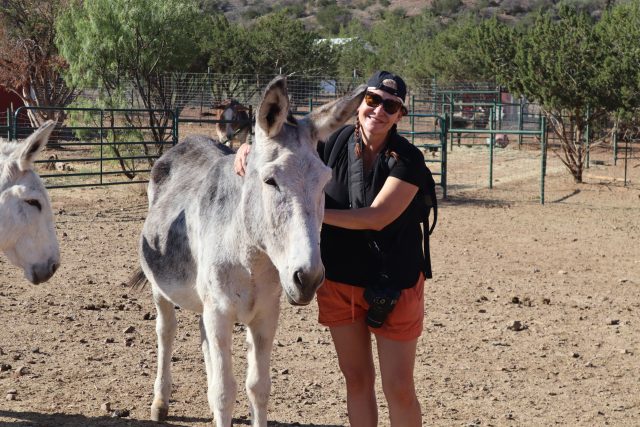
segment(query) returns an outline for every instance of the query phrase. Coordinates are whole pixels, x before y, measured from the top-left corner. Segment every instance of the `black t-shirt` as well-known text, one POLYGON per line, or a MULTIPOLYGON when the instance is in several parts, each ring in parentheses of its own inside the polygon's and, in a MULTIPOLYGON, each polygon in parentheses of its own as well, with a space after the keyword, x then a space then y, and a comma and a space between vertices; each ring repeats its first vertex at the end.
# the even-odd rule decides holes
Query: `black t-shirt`
MULTIPOLYGON (((397 154, 397 158, 390 170, 386 150, 381 150, 370 173, 365 176, 365 191, 366 205, 369 207, 389 175, 417 186, 419 190, 411 204, 397 219, 380 231, 351 230, 324 224, 321 235, 321 252, 326 271, 326 277, 330 280, 360 287, 374 286, 383 269, 397 289, 405 289, 414 286, 425 264, 422 246, 422 237, 417 198, 426 191, 428 174, 423 154, 405 139, 394 133, 389 139, 389 148, 397 154), (377 251, 370 249, 372 239, 376 242, 384 256, 383 261, 377 251)), ((325 209, 349 209, 349 175, 347 143, 339 144, 334 143, 342 129, 332 135, 326 143, 320 143, 317 149, 326 164, 331 156, 335 161, 332 178, 325 188, 325 209), (331 154, 334 149, 340 152, 331 154)), ((349 132, 353 136, 353 126, 349 126, 349 132)))

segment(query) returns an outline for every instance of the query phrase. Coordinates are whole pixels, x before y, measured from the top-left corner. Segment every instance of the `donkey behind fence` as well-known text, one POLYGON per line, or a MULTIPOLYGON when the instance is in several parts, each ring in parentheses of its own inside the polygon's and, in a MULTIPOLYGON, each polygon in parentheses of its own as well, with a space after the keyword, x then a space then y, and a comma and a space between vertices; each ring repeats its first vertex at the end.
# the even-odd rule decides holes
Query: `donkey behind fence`
POLYGON ((323 189, 332 172, 321 161, 316 152, 316 141, 324 139, 353 115, 362 99, 363 89, 326 105, 299 120, 288 119, 289 101, 284 77, 278 77, 267 86, 258 109, 254 143, 244 179, 234 174, 232 150, 205 137, 191 137, 170 150, 154 165, 148 190, 149 212, 143 228, 140 244, 141 271, 135 273, 129 282, 133 285, 150 281, 157 310, 158 368, 151 413, 154 421, 167 418, 171 386, 170 363, 176 328, 175 305, 201 313, 201 339, 208 380, 208 399, 217 426, 230 427, 237 388, 231 366, 232 331, 235 321, 248 325, 248 367, 246 386, 254 426, 267 426, 267 404, 270 391, 270 358, 279 314, 281 290, 292 305, 307 305, 324 279, 319 242, 324 206, 323 189))
POLYGON ((215 130, 220 142, 227 144, 232 148, 237 147, 247 142, 251 129, 251 125, 250 109, 241 104, 234 99, 230 99, 212 107, 219 112, 219 117, 220 123, 216 123, 215 130))
POLYGON ((0 140, 0 248, 12 263, 22 268, 26 279, 35 284, 47 281, 55 272, 60 264, 60 253, 55 231, 50 200, 42 181, 33 169, 33 162, 47 142, 49 137, 55 126, 55 121, 48 121, 22 142, 7 142, 0 140))

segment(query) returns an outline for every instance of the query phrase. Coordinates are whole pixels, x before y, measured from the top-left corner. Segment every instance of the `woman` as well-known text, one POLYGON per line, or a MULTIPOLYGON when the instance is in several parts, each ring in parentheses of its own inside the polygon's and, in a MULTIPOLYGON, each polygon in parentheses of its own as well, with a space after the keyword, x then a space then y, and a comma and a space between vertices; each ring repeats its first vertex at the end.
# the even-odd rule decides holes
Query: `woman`
MULTIPOLYGON (((348 414, 351 426, 377 426, 378 418, 371 334, 375 335, 383 389, 388 404, 391 426, 422 426, 421 409, 415 391, 413 376, 417 341, 422 332, 424 312, 424 275, 430 276, 430 269, 423 255, 420 201, 433 181, 420 151, 397 133, 397 124, 406 113, 404 105, 406 86, 402 78, 386 71, 378 71, 368 81, 366 94, 358 110, 356 125, 345 127, 333 134, 326 143, 319 143, 318 153, 333 170, 333 177, 325 189, 326 195, 324 224, 321 237, 322 258, 326 269, 326 282, 318 291, 319 322, 330 329, 342 373, 346 381, 348 414)), ((235 169, 240 173, 248 149, 240 149, 235 169)))

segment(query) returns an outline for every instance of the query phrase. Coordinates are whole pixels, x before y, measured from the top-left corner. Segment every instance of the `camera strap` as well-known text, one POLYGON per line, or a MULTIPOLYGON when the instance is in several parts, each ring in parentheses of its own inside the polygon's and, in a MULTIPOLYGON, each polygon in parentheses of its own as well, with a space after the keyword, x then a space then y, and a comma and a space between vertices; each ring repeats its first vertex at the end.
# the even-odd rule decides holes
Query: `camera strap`
MULTIPOLYGON (((364 163, 363 156, 356 156, 356 145, 360 146, 360 153, 364 152, 363 144, 361 139, 355 137, 355 131, 349 137, 347 142, 348 162, 348 180, 350 208, 355 209, 366 207, 371 204, 366 200, 364 163)), ((378 261, 382 272, 386 272, 386 256, 375 239, 371 230, 364 230, 368 243, 370 249, 378 261)), ((389 171, 395 164, 395 159, 390 156, 393 162, 388 162, 389 171)), ((375 170, 377 165, 374 165, 374 180, 378 177, 377 170, 375 170)))

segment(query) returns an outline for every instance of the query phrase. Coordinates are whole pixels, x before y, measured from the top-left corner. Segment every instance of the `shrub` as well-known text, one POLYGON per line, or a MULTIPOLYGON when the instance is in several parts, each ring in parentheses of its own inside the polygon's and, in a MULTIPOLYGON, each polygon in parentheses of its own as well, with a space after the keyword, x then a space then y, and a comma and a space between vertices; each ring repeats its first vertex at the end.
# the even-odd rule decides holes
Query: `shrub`
POLYGON ((463 4, 461 0, 434 0, 431 6, 431 10, 435 15, 444 16, 451 16, 457 13, 463 4))

